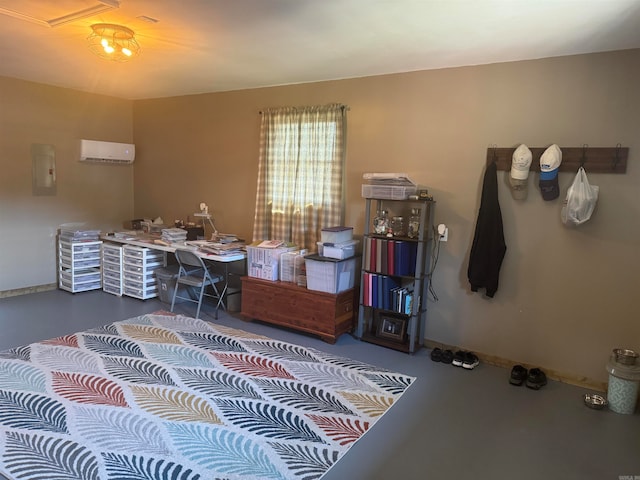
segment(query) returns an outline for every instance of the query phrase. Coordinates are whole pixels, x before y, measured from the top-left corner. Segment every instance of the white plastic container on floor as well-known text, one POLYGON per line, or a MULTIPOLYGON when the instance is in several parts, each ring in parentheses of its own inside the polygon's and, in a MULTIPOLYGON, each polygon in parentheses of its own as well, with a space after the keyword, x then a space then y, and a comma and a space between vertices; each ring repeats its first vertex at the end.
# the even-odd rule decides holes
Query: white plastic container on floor
POLYGON ((621 363, 616 359, 616 355, 613 353, 606 367, 609 375, 607 398, 609 409, 616 413, 625 414, 632 414, 635 412, 640 388, 640 365, 634 364, 629 365, 621 363))

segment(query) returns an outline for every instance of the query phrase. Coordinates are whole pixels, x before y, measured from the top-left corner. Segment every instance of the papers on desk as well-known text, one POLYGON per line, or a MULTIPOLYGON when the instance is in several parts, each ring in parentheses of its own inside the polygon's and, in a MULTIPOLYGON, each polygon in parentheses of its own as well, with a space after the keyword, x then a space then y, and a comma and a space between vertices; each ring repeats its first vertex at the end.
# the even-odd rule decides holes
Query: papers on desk
POLYGON ((137 238, 137 232, 133 230, 129 230, 131 231, 126 231, 114 232, 113 236, 117 239, 128 240, 132 240, 137 238))
POLYGON ((167 244, 180 242, 184 242, 187 238, 187 232, 185 229, 177 228, 168 228, 162 230, 162 234, 161 237, 163 241, 167 242, 167 244))
POLYGON ((244 242, 235 241, 237 242, 223 243, 218 241, 204 240, 197 240, 193 241, 186 241, 185 244, 189 246, 197 247, 199 251, 210 254, 223 256, 228 255, 232 255, 240 253, 245 247, 244 242))

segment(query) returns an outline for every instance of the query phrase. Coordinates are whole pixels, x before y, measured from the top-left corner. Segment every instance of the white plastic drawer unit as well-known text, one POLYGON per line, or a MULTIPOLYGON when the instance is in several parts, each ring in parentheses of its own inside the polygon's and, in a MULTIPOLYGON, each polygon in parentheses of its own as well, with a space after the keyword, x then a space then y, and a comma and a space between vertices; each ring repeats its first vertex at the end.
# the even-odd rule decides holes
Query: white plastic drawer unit
POLYGON ((102 241, 68 241, 71 239, 60 238, 58 242, 58 276, 59 288, 69 291, 73 293, 91 290, 100 289, 102 285, 101 264, 101 251, 102 241))
POLYGON ((73 254, 74 256, 80 254, 100 254, 101 247, 102 241, 86 242, 66 242, 61 240, 59 243, 61 250, 66 250, 73 254))
POLYGON ((114 264, 120 265, 122 261, 122 256, 120 255, 115 255, 109 252, 105 251, 103 253, 103 262, 106 262, 114 264))
POLYGON ((64 255, 60 257, 60 262, 63 267, 76 270, 79 269, 84 269, 100 267, 101 262, 99 257, 94 259, 74 260, 64 255))
POLYGON ((104 279, 108 279, 107 278, 121 282, 122 278, 122 273, 118 270, 113 270, 109 269, 107 265, 103 265, 102 273, 104 279))
POLYGON ((152 286, 156 285, 156 278, 153 272, 142 274, 125 272, 123 276, 125 285, 131 284, 140 285, 144 284, 145 285, 152 286))
POLYGON ((122 296, 123 292, 123 286, 121 281, 118 277, 118 279, 111 278, 105 275, 103 278, 103 283, 102 287, 104 292, 119 296, 122 296))
POLYGON ((162 267, 166 265, 166 252, 151 249, 144 247, 128 246, 124 246, 123 251, 124 256, 122 261, 126 265, 130 265, 142 267, 146 269, 162 267))
POLYGON ((124 293, 125 295, 141 299, 146 299, 156 297, 158 296, 157 286, 154 285, 152 288, 142 288, 141 286, 134 284, 129 285, 125 284, 124 289, 124 293))
POLYGON ((141 299, 146 299, 158 296, 157 280, 154 274, 156 269, 166 266, 166 252, 143 247, 124 245, 123 250, 122 279, 124 295, 130 296, 141 299))
POLYGON ((133 258, 137 258, 141 260, 147 260, 165 258, 166 256, 166 252, 151 249, 146 247, 142 247, 132 246, 127 245, 123 247, 125 257, 133 258))
POLYGON ((123 270, 123 246, 109 243, 104 243, 102 247, 102 288, 104 292, 122 297, 123 291, 123 282, 122 278, 123 270))
POLYGON ((99 281, 101 277, 101 273, 99 269, 90 269, 86 270, 75 270, 74 272, 70 271, 62 270, 60 273, 60 277, 68 281, 73 281, 78 284, 81 283, 89 283, 99 281))
POLYGON ((96 281, 85 283, 79 283, 72 281, 66 280, 61 278, 59 281, 60 283, 60 288, 64 289, 74 293, 79 292, 93 290, 101 288, 101 281, 96 281))
POLYGON ((130 273, 135 274, 142 274, 153 275, 156 269, 166 266, 165 262, 154 262, 144 266, 134 264, 124 263, 122 269, 124 274, 130 273))
POLYGON ((100 270, 96 268, 97 269, 77 270, 74 271, 61 269, 59 273, 59 279, 60 287, 71 292, 77 292, 89 290, 98 289, 101 287, 101 275, 100 270))
POLYGON ((163 258, 145 259, 141 259, 133 257, 129 257, 125 255, 124 260, 124 264, 129 266, 140 267, 144 269, 154 269, 160 267, 165 266, 165 261, 163 258))
POLYGON ((108 271, 114 272, 120 274, 122 273, 123 268, 121 265, 107 262, 104 262, 102 266, 103 270, 108 271))
POLYGON ((119 245, 115 245, 107 243, 103 244, 103 253, 107 253, 111 255, 117 255, 121 256, 122 252, 123 246, 119 245))

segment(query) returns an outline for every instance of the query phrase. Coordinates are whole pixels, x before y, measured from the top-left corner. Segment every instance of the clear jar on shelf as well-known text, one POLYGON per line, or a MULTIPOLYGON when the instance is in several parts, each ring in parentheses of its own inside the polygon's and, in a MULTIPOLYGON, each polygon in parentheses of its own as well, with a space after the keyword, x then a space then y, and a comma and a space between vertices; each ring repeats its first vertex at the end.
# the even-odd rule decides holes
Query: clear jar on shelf
POLYGON ((394 216, 391 221, 391 229, 394 237, 401 237, 406 236, 406 232, 404 222, 404 217, 400 216, 394 216))
POLYGON ((418 238, 420 230, 420 208, 411 208, 411 215, 409 219, 408 226, 408 237, 413 238, 418 238))
POLYGON ((376 215, 373 220, 373 233, 380 235, 386 235, 390 230, 390 224, 388 216, 388 210, 378 210, 376 215))

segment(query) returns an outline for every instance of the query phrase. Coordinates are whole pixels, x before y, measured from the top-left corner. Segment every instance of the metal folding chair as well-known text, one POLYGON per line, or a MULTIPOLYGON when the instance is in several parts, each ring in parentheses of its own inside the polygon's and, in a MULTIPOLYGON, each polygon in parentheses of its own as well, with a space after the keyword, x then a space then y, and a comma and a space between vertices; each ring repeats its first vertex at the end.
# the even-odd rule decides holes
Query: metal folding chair
POLYGON ((176 249, 175 256, 179 265, 179 270, 172 298, 171 307, 171 312, 173 312, 176 298, 192 302, 198 304, 195 318, 198 318, 204 297, 209 297, 216 300, 215 317, 217 320, 219 307, 225 308, 222 296, 216 287, 216 283, 223 281, 223 276, 210 271, 203 259, 190 250, 180 249, 176 249), (181 286, 197 293, 197 300, 189 296, 184 296, 177 294, 181 286), (206 291, 207 287, 211 287, 213 294, 206 291))

